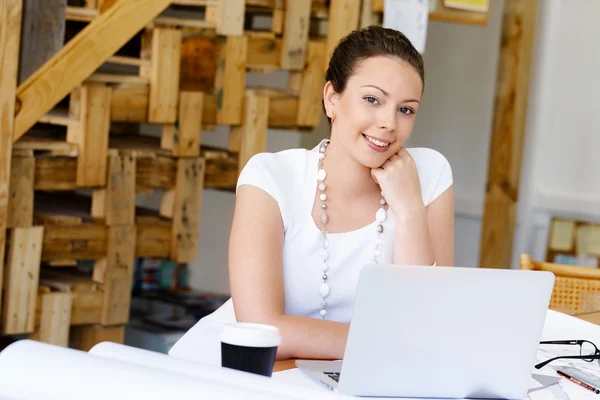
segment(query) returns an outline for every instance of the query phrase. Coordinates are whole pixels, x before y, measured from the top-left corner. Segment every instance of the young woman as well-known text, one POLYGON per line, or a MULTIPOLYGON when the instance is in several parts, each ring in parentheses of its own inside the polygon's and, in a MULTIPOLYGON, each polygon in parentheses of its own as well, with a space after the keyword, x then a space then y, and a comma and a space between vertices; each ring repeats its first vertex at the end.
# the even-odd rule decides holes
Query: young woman
POLYGON ((229 269, 232 299, 215 312, 201 320, 169 352, 176 357, 219 363, 218 333, 223 323, 237 321, 262 323, 278 326, 283 340, 278 349, 277 358, 338 359, 343 357, 355 293, 361 268, 370 262, 404 265, 453 265, 453 201, 451 168, 443 155, 431 149, 403 147, 414 127, 424 88, 424 70, 422 57, 405 36, 397 31, 373 26, 352 33, 341 40, 331 57, 323 91, 323 105, 331 126, 331 137, 312 150, 296 149, 255 155, 247 164, 239 177, 235 210, 229 246, 229 269))

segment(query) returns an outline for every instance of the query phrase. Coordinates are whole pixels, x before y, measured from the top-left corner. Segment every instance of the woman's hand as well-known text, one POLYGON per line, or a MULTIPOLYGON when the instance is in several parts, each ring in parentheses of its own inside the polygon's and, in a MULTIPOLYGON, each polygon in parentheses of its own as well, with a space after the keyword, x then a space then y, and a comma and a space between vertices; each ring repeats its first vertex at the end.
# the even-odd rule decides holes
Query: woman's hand
POLYGON ((424 206, 419 178, 414 160, 407 150, 403 147, 400 151, 392 156, 380 167, 371 170, 371 174, 375 181, 381 188, 387 203, 396 216, 401 216, 411 215, 414 211, 424 210, 424 206))

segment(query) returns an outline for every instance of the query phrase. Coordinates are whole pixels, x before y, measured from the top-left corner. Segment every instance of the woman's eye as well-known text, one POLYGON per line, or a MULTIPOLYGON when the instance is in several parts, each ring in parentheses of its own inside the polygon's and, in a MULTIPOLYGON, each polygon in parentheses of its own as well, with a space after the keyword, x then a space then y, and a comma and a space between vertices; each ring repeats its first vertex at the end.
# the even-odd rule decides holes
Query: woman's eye
POLYGON ((409 115, 413 113, 413 110, 411 108, 407 107, 403 107, 399 109, 400 112, 406 115, 409 115))
POLYGON ((374 97, 370 96, 366 96, 364 99, 368 102, 372 104, 377 104, 378 102, 378 100, 374 97))

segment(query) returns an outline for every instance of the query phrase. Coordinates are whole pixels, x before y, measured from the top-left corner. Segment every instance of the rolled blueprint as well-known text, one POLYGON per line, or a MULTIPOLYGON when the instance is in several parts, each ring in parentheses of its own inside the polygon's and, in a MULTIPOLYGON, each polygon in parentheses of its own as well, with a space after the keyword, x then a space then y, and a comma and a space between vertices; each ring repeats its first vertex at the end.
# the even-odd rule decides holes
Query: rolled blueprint
MULTIPOLYGON (((249 373, 226 368, 216 367, 179 359, 160 353, 109 342, 102 342, 93 347, 89 352, 94 355, 146 367, 156 368, 164 371, 193 377, 197 377, 210 382, 231 386, 243 390, 258 390, 262 393, 270 394, 276 397, 283 396, 289 399, 331 399, 333 394, 328 392, 325 388, 321 391, 298 385, 294 386, 266 377, 249 373)), ((335 395, 336 400, 345 396, 335 395)))
POLYGON ((65 400, 96 399, 128 399, 163 400, 168 398, 181 399, 293 399, 298 399, 289 391, 274 395, 256 388, 244 388, 165 370, 104 357, 77 350, 66 348, 29 340, 20 340, 10 345, 0 353, 0 400, 37 400, 58 399, 65 400))

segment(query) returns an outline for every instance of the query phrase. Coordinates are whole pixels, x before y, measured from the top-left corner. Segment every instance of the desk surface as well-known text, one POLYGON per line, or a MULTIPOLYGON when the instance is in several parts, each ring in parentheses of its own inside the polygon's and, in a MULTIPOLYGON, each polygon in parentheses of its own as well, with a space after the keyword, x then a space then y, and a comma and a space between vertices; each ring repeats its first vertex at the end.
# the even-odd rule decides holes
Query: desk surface
POLYGON ((295 368, 295 360, 291 359, 289 360, 284 360, 276 361, 273 370, 273 372, 277 372, 291 369, 295 368))

